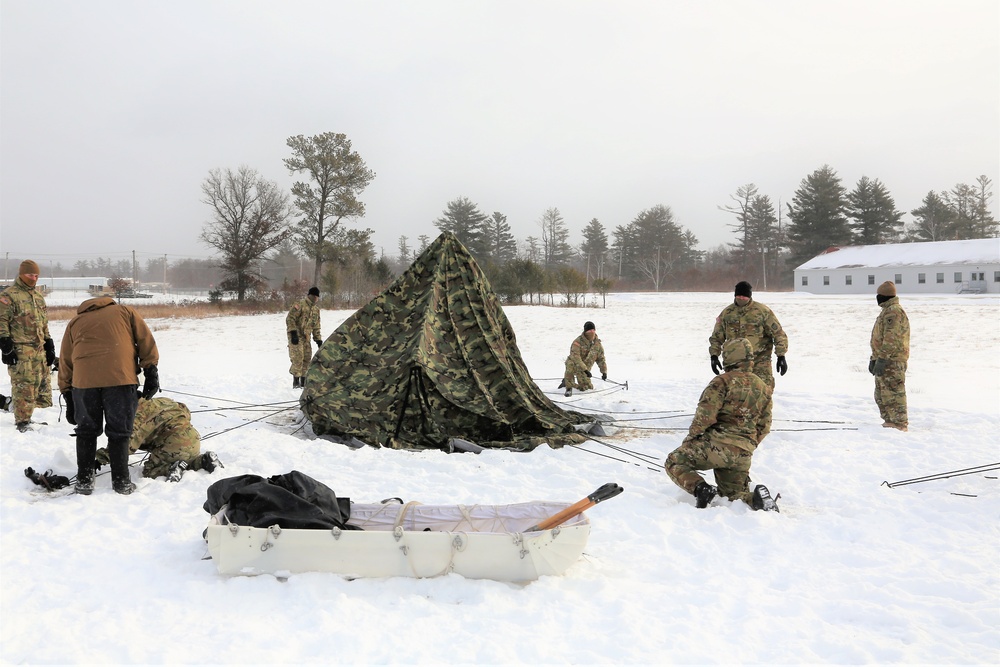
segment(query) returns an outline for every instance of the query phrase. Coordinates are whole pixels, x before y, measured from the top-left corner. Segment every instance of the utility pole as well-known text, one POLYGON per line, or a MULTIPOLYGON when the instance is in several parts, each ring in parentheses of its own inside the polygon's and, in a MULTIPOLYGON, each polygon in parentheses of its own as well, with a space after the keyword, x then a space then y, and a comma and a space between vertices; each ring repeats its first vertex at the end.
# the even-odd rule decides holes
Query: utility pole
POLYGON ((132 252, 132 264, 133 290, 138 290, 138 276, 136 258, 136 252, 134 249, 132 252))
POLYGON ((766 261, 767 253, 767 249, 766 244, 762 249, 762 257, 763 279, 763 288, 766 292, 767 286, 766 261))
POLYGON ((163 259, 163 272, 162 293, 166 296, 167 290, 167 256, 168 255, 164 254, 163 259))
POLYGON ((655 288, 658 293, 659 289, 659 283, 660 261, 660 246, 657 246, 656 249, 657 253, 656 257, 655 278, 655 288))

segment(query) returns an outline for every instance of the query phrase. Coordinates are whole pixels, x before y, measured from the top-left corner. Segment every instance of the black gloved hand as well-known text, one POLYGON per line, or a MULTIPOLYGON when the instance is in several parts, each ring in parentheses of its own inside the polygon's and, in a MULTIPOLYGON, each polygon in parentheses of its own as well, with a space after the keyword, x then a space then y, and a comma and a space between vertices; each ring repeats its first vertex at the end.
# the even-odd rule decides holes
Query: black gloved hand
POLYGON ((143 386, 142 397, 147 400, 151 399, 159 390, 160 388, 158 377, 158 370, 156 365, 151 365, 143 370, 145 378, 143 386))
POLYGON ((884 374, 888 359, 877 359, 874 363, 873 371, 873 375, 880 376, 884 374))
POLYGON ((12 338, 8 337, 0 338, 0 355, 2 355, 2 363, 9 366, 17 363, 18 359, 12 338))
POLYGON ((289 338, 292 345, 299 345, 299 337, 297 331, 294 330, 289 332, 289 338))
POLYGON ((60 358, 56 357, 53 362, 52 367, 52 371, 54 372, 58 372, 59 370, 59 359, 60 358))
POLYGON ((787 363, 784 355, 777 356, 776 369, 779 374, 783 376, 787 371, 787 363))
POLYGON ((592 378, 592 375, 590 371, 584 371, 587 378, 592 378))
POLYGON ((607 373, 602 373, 601 379, 605 381, 607 380, 607 373))
POLYGON ((75 408, 72 391, 62 392, 62 397, 66 405, 66 419, 69 424, 76 425, 77 423, 75 419, 75 408))
POLYGON ((43 343, 46 361, 46 366, 51 367, 55 362, 56 357, 55 353, 54 342, 51 338, 46 338, 43 343))
POLYGON ((875 366, 876 362, 874 358, 869 361, 868 368, 868 372, 873 375, 875 375, 875 366))
POLYGON ((320 338, 314 338, 313 340, 317 347, 318 348, 322 346, 323 342, 320 338))
POLYGON ((718 355, 711 355, 711 368, 715 375, 719 375, 719 374, 723 367, 719 359, 718 355))

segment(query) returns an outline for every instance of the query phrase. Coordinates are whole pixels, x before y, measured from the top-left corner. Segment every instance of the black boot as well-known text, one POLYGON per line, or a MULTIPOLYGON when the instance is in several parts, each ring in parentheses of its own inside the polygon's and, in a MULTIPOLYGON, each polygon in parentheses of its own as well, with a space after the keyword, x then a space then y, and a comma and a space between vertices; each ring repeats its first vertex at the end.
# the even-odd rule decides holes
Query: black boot
POLYGON ((132 493, 136 487, 131 481, 128 463, 129 451, 129 438, 109 437, 108 446, 108 451, 112 476, 112 484, 115 492, 124 495, 132 493))
POLYGON ((94 490, 94 475, 97 444, 97 437, 77 435, 76 439, 77 461, 77 480, 75 486, 76 493, 89 496, 94 490))
POLYGON ((780 511, 776 503, 776 498, 772 498, 769 491, 765 485, 757 485, 753 491, 752 502, 752 506, 754 510, 773 511, 780 511))
POLYGON ((706 482, 702 481, 695 488, 694 493, 696 500, 696 507, 700 509, 706 508, 718 493, 717 487, 710 485, 706 482))
POLYGON ((299 376, 298 379, 298 387, 304 389, 305 385, 305 377, 303 376, 299 376))

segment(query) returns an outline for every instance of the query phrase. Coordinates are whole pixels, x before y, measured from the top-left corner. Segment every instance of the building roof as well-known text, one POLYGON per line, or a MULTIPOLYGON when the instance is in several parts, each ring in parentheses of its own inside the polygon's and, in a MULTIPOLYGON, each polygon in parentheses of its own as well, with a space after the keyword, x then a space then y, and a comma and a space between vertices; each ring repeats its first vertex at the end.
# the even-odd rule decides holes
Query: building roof
POLYGON ((947 265, 987 264, 1000 264, 1000 238, 965 240, 834 247, 798 266, 796 270, 863 268, 947 265))

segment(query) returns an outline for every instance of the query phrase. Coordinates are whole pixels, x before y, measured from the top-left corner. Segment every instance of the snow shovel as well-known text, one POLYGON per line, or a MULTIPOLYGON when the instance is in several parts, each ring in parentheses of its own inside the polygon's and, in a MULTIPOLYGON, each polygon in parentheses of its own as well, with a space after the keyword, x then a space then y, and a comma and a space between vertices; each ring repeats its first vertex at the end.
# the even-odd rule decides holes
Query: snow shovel
POLYGON ((601 502, 619 495, 624 489, 616 483, 606 483, 585 498, 531 527, 523 532, 531 532, 547 530, 556 527, 601 502))

